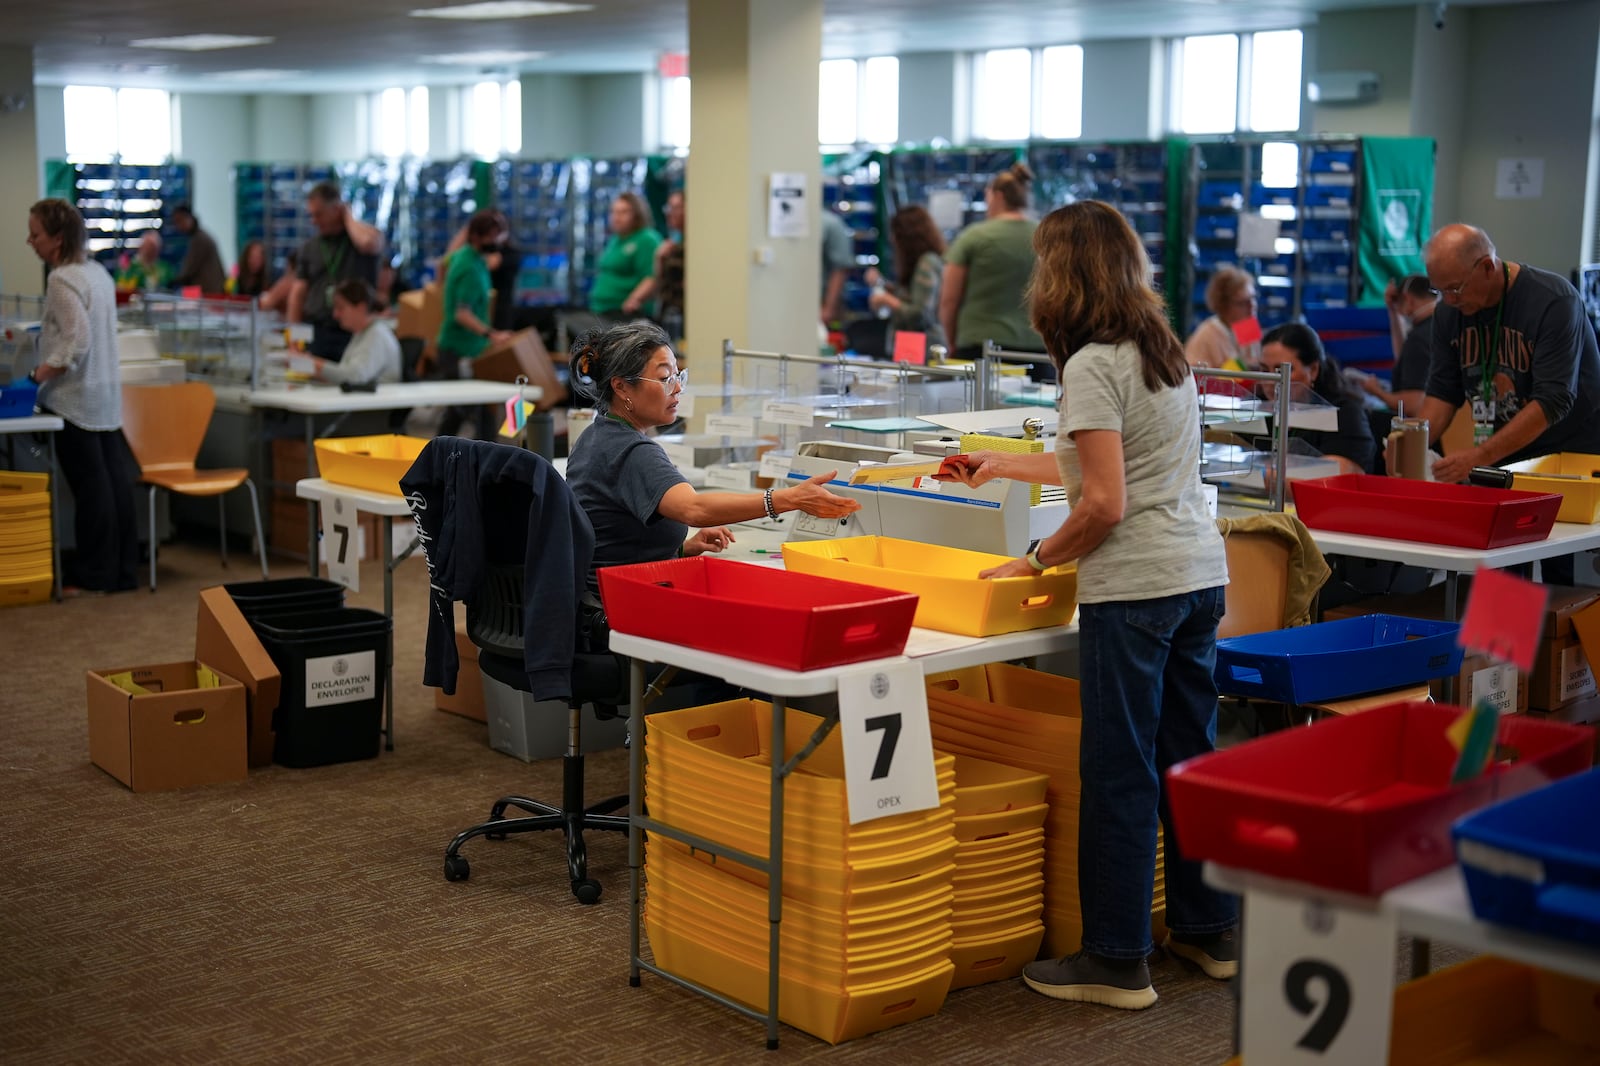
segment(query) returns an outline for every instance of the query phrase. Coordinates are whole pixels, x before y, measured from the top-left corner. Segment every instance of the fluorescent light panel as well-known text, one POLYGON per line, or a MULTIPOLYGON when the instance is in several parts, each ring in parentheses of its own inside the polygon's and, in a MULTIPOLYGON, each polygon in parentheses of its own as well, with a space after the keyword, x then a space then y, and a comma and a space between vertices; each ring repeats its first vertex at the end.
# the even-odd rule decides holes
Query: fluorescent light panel
POLYGON ((274 42, 275 38, 268 36, 246 36, 223 34, 192 34, 180 36, 138 39, 129 42, 131 47, 188 51, 204 51, 264 45, 274 42))
POLYGON ((251 68, 212 72, 202 76, 211 80, 245 82, 281 80, 304 76, 305 71, 270 68, 251 68))
POLYGON ((572 13, 592 10, 594 5, 577 3, 547 2, 543 0, 482 0, 478 2, 442 7, 415 9, 410 12, 412 17, 466 20, 488 20, 511 19, 572 13))
POLYGON ((425 61, 436 64, 478 66, 502 66, 541 59, 547 57, 548 53, 537 51, 505 51, 486 50, 477 52, 443 54, 423 57, 425 61))

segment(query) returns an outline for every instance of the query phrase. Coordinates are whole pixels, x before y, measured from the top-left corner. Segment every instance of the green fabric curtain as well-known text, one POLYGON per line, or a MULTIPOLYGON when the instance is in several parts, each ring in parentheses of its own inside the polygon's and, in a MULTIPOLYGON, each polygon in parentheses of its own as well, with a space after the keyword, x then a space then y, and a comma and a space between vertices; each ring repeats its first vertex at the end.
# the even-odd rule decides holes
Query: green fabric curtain
POLYGON ((1362 139, 1362 199, 1357 258, 1361 283, 1357 303, 1362 306, 1382 306, 1387 281, 1409 274, 1422 272, 1422 247, 1431 232, 1431 214, 1434 179, 1434 140, 1426 138, 1397 138, 1367 137, 1362 139))

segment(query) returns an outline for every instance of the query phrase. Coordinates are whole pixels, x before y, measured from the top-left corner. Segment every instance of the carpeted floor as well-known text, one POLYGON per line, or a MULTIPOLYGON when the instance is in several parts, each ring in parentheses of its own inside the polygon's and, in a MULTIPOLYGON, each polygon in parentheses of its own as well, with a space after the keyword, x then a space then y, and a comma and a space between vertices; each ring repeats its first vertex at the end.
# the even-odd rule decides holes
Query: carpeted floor
MULTIPOLYGON (((1233 1011, 1230 989, 1171 959, 1154 966, 1161 1002, 1142 1014, 1048 1001, 1013 981, 953 993, 938 1016, 833 1048, 787 1027, 778 1053, 764 1053, 761 1025, 647 974, 638 989, 628 987, 626 840, 609 834, 590 837, 591 869, 607 893, 593 908, 572 900, 555 836, 468 844, 473 879, 453 885, 442 878, 442 849, 456 831, 482 818, 499 793, 559 796, 559 760, 527 765, 488 748, 483 724, 436 711, 419 681, 427 583, 421 561, 407 562, 396 575, 397 749, 372 761, 307 770, 259 768, 244 783, 137 795, 87 761, 84 670, 183 660, 193 655, 196 591, 210 584, 252 578, 244 557, 224 572, 209 547, 181 545, 162 551, 159 589, 0 612, 10 660, 0 690, 0 836, 8 860, 0 885, 0 1059, 30 1063, 495 1062, 569 1063, 706 1062, 1220 1063, 1229 1054, 1233 1011)), ((590 796, 625 791, 626 755, 618 750, 590 758, 590 796)), ((382 608, 382 568, 367 563, 353 605, 382 608)), ((278 562, 274 576, 301 574, 296 564, 278 562)))

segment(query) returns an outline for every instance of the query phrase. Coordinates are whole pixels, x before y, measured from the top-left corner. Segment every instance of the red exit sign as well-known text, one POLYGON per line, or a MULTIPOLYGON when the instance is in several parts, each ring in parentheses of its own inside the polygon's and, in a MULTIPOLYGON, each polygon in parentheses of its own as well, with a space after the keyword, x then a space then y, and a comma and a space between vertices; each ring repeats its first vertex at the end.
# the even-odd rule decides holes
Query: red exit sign
POLYGON ((688 77, 688 55, 684 53, 663 53, 660 57, 658 63, 658 73, 664 78, 688 77))

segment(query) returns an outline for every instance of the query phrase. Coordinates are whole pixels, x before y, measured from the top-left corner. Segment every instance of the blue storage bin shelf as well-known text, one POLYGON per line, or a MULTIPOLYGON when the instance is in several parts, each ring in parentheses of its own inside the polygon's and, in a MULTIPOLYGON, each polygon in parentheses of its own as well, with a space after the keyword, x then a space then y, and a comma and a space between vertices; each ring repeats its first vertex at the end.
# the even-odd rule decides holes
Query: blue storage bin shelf
POLYGON ((1600 945, 1600 822, 1593 814, 1600 805, 1600 770, 1592 770, 1487 808, 1461 820, 1453 829, 1458 857, 1474 911, 1480 919, 1562 939, 1600 945))
POLYGON ((1221 693, 1299 704, 1349 697, 1408 685, 1457 673, 1463 653, 1456 641, 1460 624, 1385 615, 1369 615, 1278 631, 1218 640, 1215 678, 1221 693))

